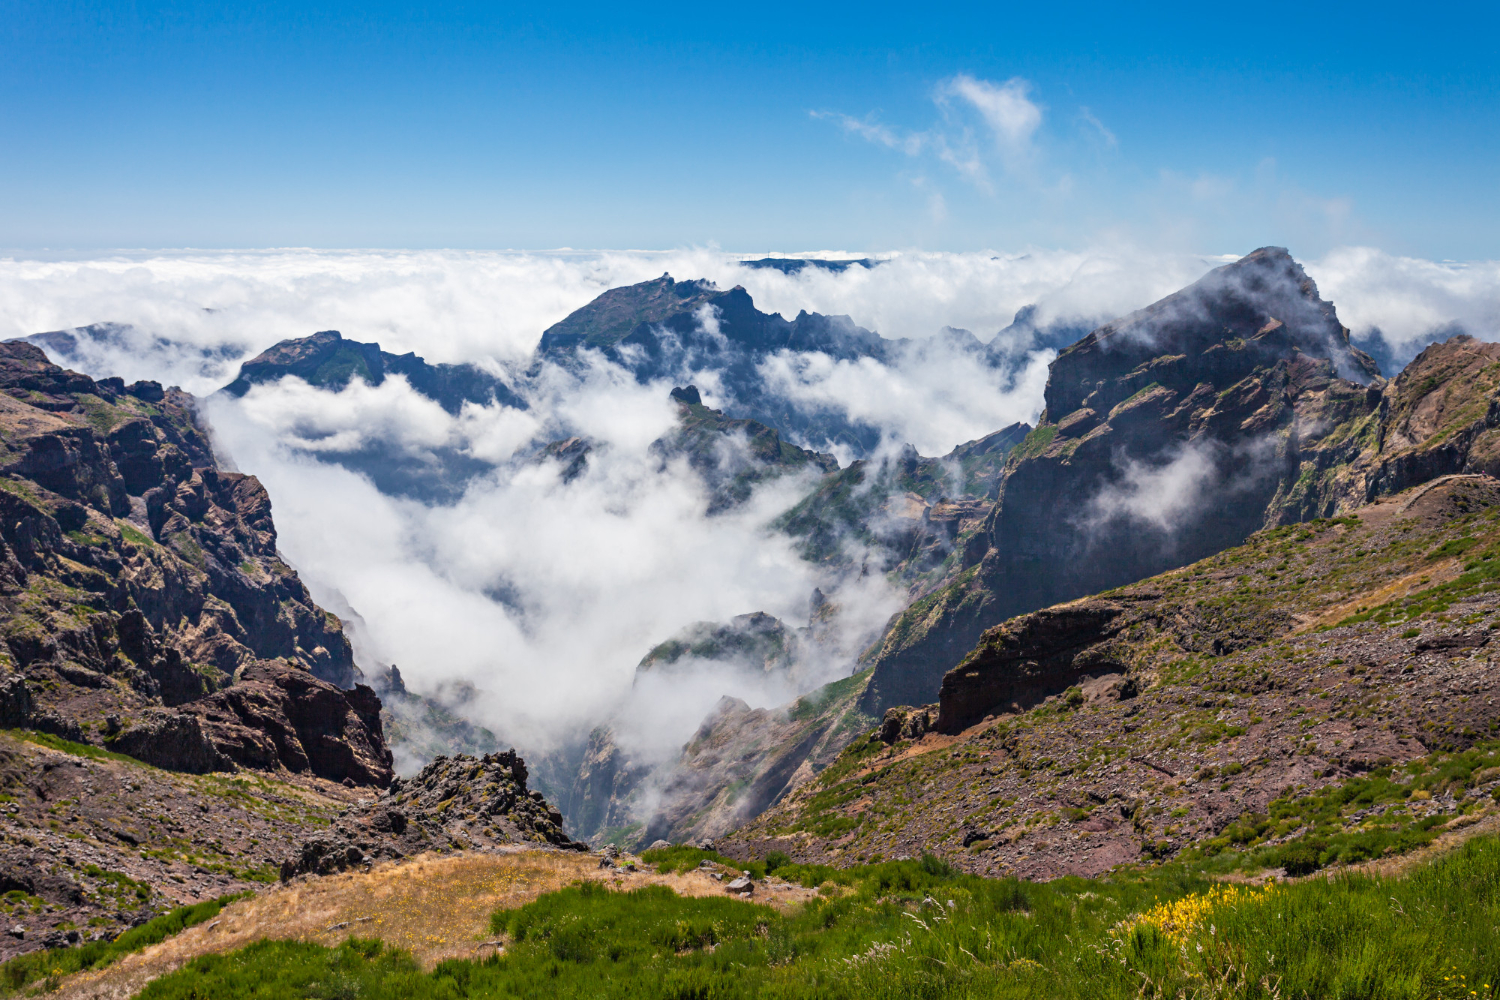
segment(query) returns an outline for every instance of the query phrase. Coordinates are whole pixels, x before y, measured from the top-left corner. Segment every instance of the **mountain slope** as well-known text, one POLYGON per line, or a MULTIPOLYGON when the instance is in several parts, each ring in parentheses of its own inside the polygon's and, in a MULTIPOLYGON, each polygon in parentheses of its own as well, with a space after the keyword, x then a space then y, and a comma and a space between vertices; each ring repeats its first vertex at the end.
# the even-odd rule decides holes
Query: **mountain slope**
POLYGON ((0 725, 34 727, 82 742, 106 745, 161 766, 195 772, 246 768, 305 772, 358 784, 385 784, 391 764, 379 721, 379 702, 370 689, 356 684, 351 650, 337 619, 316 606, 293 570, 278 555, 268 496, 254 477, 218 471, 190 396, 149 382, 126 387, 117 379, 93 380, 50 364, 40 349, 25 343, 0 344, 0 695, 0 725))
POLYGON ((845 362, 868 360, 895 366, 938 345, 987 367, 1009 372, 1029 342, 1016 351, 1002 351, 1020 338, 986 346, 966 332, 950 337, 942 333, 928 341, 891 340, 856 325, 849 316, 829 316, 803 311, 790 320, 758 310, 743 286, 721 291, 709 281, 676 281, 667 274, 658 279, 607 291, 542 334, 532 370, 546 361, 569 366, 586 364, 589 350, 632 372, 639 381, 694 379, 701 385, 714 384, 719 397, 714 403, 732 417, 754 419, 820 452, 842 448, 857 456, 868 456, 882 443, 879 429, 832 406, 798 399, 765 365, 780 354, 793 361, 817 354, 845 362))
POLYGON ((1331 306, 1285 250, 1259 250, 1146 309, 1102 328, 1061 354, 1051 367, 1043 419, 1010 457, 977 557, 953 585, 910 608, 890 629, 872 659, 875 669, 867 710, 932 700, 940 677, 971 648, 985 628, 1018 613, 1134 580, 1234 545, 1258 528, 1341 512, 1432 475, 1464 468, 1468 430, 1440 449, 1440 436, 1486 418, 1482 397, 1462 381, 1485 364, 1470 345, 1432 350, 1391 384, 1379 379, 1369 358, 1352 347, 1331 306), (1441 383, 1480 411, 1449 407, 1440 430, 1408 445, 1397 428, 1413 394, 1424 397, 1441 383), (1440 373, 1435 366, 1445 351, 1470 358, 1440 373))
MULTIPOLYGON (((1098 873, 1123 862, 1165 856, 1191 845, 1274 844, 1316 832, 1275 802, 1474 741, 1500 738, 1500 673, 1490 639, 1500 622, 1500 482, 1487 476, 1449 476, 1334 519, 1261 531, 1240 547, 1140 583, 1013 619, 986 632, 976 650, 944 678, 934 733, 887 727, 853 743, 835 763, 720 847, 755 854, 778 848, 800 858, 850 863, 869 856, 937 852, 970 871, 1040 877, 1098 873)), ((1451 820, 1463 812, 1463 784, 1435 794, 1348 818, 1397 829, 1431 815, 1451 820)))

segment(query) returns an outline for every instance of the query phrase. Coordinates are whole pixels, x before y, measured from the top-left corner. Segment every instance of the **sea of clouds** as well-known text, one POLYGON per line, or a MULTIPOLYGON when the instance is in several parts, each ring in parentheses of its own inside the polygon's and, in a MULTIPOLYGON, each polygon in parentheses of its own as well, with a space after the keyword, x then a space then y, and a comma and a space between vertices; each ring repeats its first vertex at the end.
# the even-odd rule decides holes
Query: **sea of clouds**
MULTIPOLYGON (((357 382, 337 394, 288 379, 235 399, 213 393, 232 379, 240 361, 279 341, 326 329, 435 362, 471 362, 517 383, 543 330, 606 289, 662 275, 744 285, 762 311, 841 313, 889 338, 931 339, 943 326, 965 328, 988 341, 1024 306, 1037 306, 1036 322, 1113 319, 1176 290, 1229 258, 1112 250, 972 254, 900 253, 874 268, 805 269, 797 275, 740 266, 743 257, 712 250, 657 252, 177 252, 0 259, 0 338, 111 321, 131 326, 116 342, 84 346, 74 363, 92 375, 155 379, 199 394, 225 463, 263 479, 273 499, 282 550, 326 607, 361 617, 360 654, 365 666, 395 663, 419 693, 474 687, 464 711, 522 746, 548 748, 610 717, 641 750, 669 756, 724 693, 771 706, 843 673, 905 598, 876 574, 842 577, 806 562, 766 524, 810 488, 809 477, 781 478, 726 514, 705 517, 709 496, 700 478, 680 462, 662 464, 650 445, 675 425, 669 381, 643 385, 608 364, 570 373, 552 367, 524 383, 529 409, 469 406, 453 416, 394 377, 376 388, 357 382), (650 648, 687 625, 761 610, 802 626, 814 587, 830 592, 843 609, 840 637, 795 678, 747 669, 706 672, 666 688, 635 685, 635 665, 650 648), (485 468, 451 504, 387 495, 327 455, 374 445, 420 460, 445 448, 474 458, 485 468), (583 474, 565 483, 556 464, 530 458, 537 445, 574 435, 596 443, 583 474)), ((783 355, 768 360, 764 373, 790 400, 842 411, 881 430, 890 449, 909 442, 930 456, 1039 412, 1051 352, 1033 351, 1009 374, 978 365, 934 342, 893 365, 783 355)), ((1500 338, 1500 262, 1430 262, 1351 247, 1305 265, 1356 336, 1381 336, 1392 357, 1409 358, 1437 332, 1460 328, 1484 340, 1500 338)))

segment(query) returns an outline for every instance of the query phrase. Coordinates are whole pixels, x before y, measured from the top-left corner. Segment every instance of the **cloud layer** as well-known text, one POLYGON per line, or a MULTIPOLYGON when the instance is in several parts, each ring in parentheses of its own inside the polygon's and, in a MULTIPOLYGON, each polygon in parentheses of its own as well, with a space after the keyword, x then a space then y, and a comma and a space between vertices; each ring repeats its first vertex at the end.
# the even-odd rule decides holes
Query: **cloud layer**
MULTIPOLYGON (((703 483, 681 463, 663 466, 649 448, 675 421, 665 382, 641 386, 618 370, 601 367, 577 375, 550 369, 533 387, 529 411, 468 406, 455 417, 411 390, 400 377, 331 394, 291 379, 206 404, 220 448, 238 468, 262 477, 271 492, 284 551, 327 607, 351 607, 365 619, 368 656, 398 664, 416 691, 468 682, 481 692, 468 709, 507 738, 535 746, 621 711, 640 745, 661 753, 680 743, 722 693, 769 705, 852 667, 852 653, 898 606, 899 597, 879 579, 830 579, 764 526, 809 485, 789 478, 764 487, 743 507, 709 519, 703 483), (634 666, 648 649, 690 623, 762 610, 801 626, 813 587, 835 590, 847 612, 845 658, 831 657, 798 684, 741 671, 633 693, 634 666), (357 473, 321 459, 332 453, 373 448, 421 460, 445 449, 471 457, 485 469, 453 503, 430 506, 381 493, 357 473), (564 483, 556 464, 527 457, 536 443, 585 435, 596 443, 582 476, 564 483)), ((513 371, 527 360, 542 330, 605 289, 662 274, 744 285, 763 311, 841 313, 885 336, 920 340, 899 364, 836 361, 819 356, 772 356, 763 369, 792 400, 841 410, 932 456, 1039 411, 1049 353, 1011 344, 1023 360, 1013 377, 965 361, 934 333, 951 325, 990 339, 1024 306, 1037 306, 1036 321, 1112 318, 1140 307, 1200 277, 1224 258, 1103 249, 1005 254, 902 253, 871 269, 781 271, 741 267, 737 256, 714 251, 571 253, 314 252, 123 255, 102 259, 0 260, 0 336, 17 336, 106 320, 136 324, 119 342, 96 345, 79 363, 93 374, 158 379, 206 395, 229 381, 239 360, 280 340, 332 328, 395 351, 513 371)), ((1348 326, 1411 348, 1450 323, 1488 340, 1500 336, 1500 263, 1431 263, 1353 247, 1305 264, 1348 326)), ((1125 469, 1124 488, 1095 513, 1170 524, 1203 476, 1204 456, 1184 452, 1161 467, 1125 469)), ((1026 138, 1025 90, 962 92, 953 98, 989 105, 999 131, 1026 138)))

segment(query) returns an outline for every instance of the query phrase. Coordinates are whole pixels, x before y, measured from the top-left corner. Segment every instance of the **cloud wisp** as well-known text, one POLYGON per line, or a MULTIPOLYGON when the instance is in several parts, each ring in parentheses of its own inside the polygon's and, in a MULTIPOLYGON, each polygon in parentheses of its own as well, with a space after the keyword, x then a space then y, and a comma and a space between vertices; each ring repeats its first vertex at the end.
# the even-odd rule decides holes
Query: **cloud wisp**
MULTIPOLYGON (((1035 169, 1039 156, 1037 140, 1045 118, 1044 109, 1032 98, 1033 84, 1024 78, 1014 77, 999 83, 962 72, 939 82, 931 96, 939 119, 923 131, 904 131, 881 122, 871 115, 861 118, 839 112, 811 111, 814 118, 831 121, 849 134, 915 159, 930 152, 983 192, 993 193, 995 172, 1031 183, 1036 182, 1035 169)), ((1084 109, 1085 119, 1096 132, 1108 136, 1112 146, 1115 138, 1098 118, 1084 109)))

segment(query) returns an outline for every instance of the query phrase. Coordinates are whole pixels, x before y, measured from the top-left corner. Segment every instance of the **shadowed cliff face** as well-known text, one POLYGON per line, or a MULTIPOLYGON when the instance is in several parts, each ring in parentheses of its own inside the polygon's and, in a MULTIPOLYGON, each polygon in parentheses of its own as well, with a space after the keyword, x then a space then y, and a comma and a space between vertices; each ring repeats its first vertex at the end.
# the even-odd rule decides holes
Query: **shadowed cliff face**
POLYGON ((743 286, 721 291, 711 281, 677 281, 666 275, 654 280, 610 290, 544 332, 536 354, 536 366, 545 361, 569 366, 586 363, 581 351, 594 351, 631 372, 640 382, 696 375, 714 384, 730 417, 754 419, 820 450, 842 449, 855 456, 868 456, 881 445, 881 429, 832 405, 794 397, 767 366, 770 358, 803 359, 817 356, 837 362, 873 361, 898 368, 937 349, 996 371, 1011 382, 1028 359, 1019 345, 1047 346, 1047 332, 1031 326, 1028 311, 989 346, 967 331, 945 328, 927 342, 885 338, 854 323, 850 317, 801 312, 789 321, 779 314, 760 312, 743 286))
POLYGON ((502 380, 471 364, 430 364, 410 351, 402 356, 381 351, 378 344, 366 344, 343 339, 338 331, 322 331, 311 336, 283 341, 243 364, 236 379, 223 390, 242 397, 254 384, 273 381, 289 376, 298 377, 312 385, 341 389, 357 376, 374 387, 393 375, 403 375, 416 391, 440 404, 449 414, 457 414, 466 402, 483 406, 496 402, 524 409, 526 403, 502 380))
POLYGON ((297 771, 366 785, 388 781, 391 767, 372 690, 356 685, 352 653, 338 620, 315 605, 294 571, 279 559, 269 497, 256 478, 217 470, 190 396, 146 381, 127 387, 118 379, 93 380, 53 365, 30 343, 0 343, 0 693, 0 724, 41 729, 72 739, 108 745, 166 768, 198 772, 246 767, 297 771))
POLYGON ((1094 332, 1058 356, 1051 367, 1042 421, 1009 458, 1000 488, 1000 500, 985 526, 987 546, 958 582, 912 607, 893 625, 879 649, 865 709, 930 701, 944 672, 965 655, 985 628, 1016 614, 1130 582, 1233 546, 1262 526, 1319 516, 1367 499, 1347 471, 1379 433, 1383 384, 1368 356, 1351 347, 1332 306, 1284 249, 1266 248, 1219 269, 1186 289, 1094 332))

